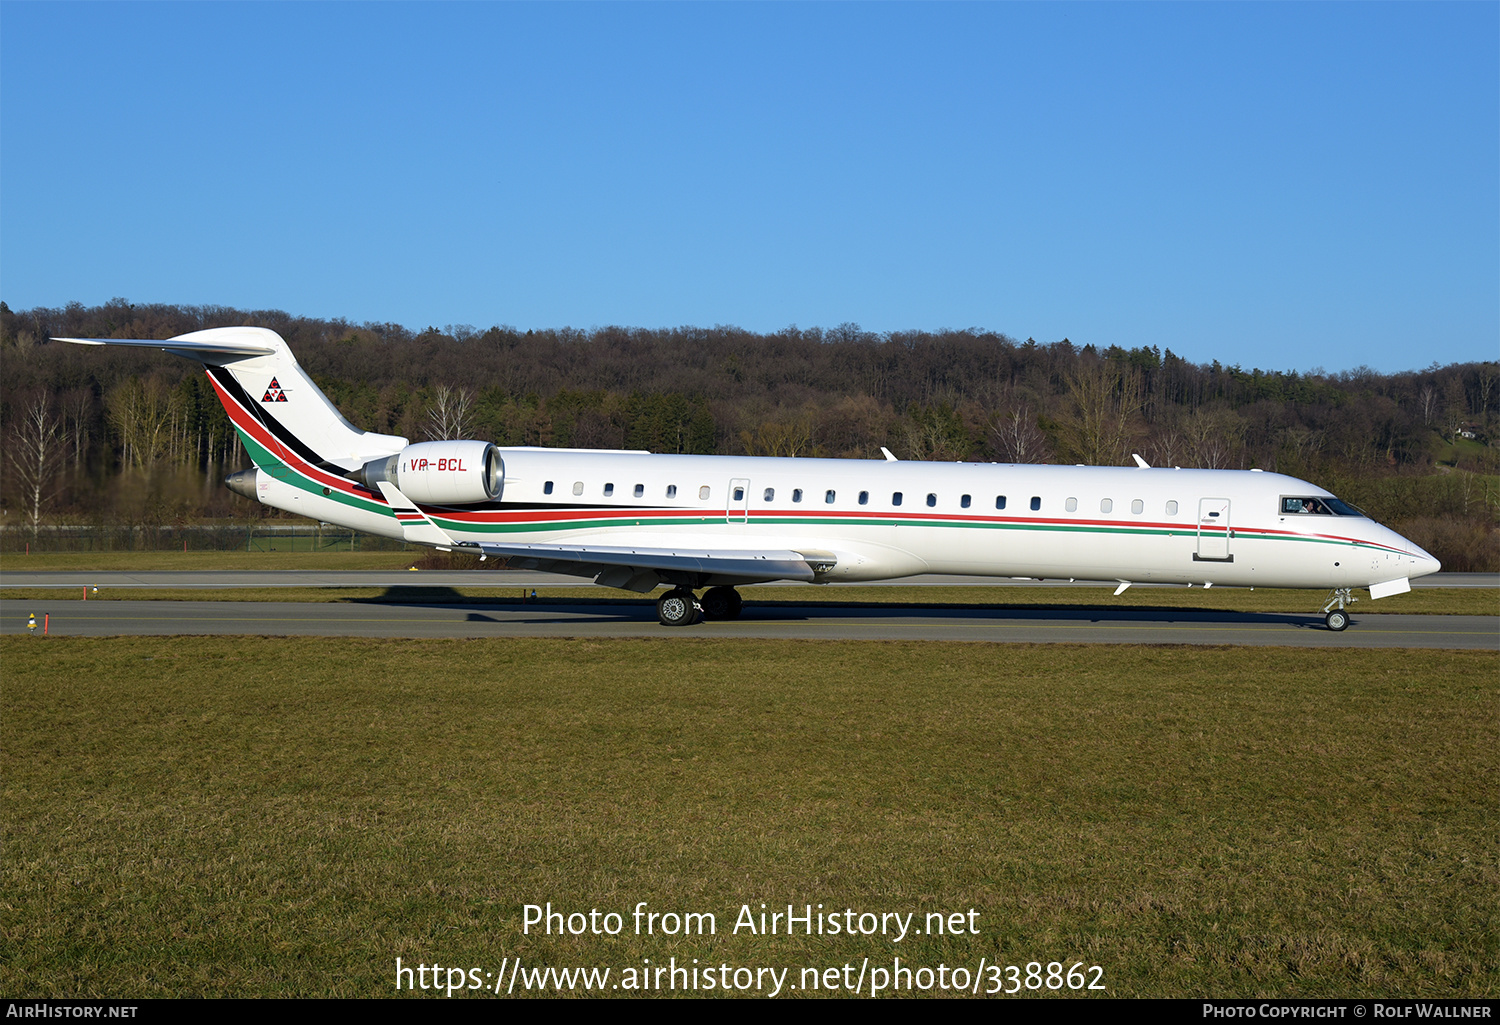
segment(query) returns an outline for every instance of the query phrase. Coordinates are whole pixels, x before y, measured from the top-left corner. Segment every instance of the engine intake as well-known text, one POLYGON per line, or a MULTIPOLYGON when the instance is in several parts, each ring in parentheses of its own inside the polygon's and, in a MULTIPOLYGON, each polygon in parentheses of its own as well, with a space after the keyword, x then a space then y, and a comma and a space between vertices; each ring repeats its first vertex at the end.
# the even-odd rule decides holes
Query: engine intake
POLYGON ((489 442, 466 440, 429 442, 410 445, 397 454, 366 463, 357 477, 368 488, 378 491, 377 483, 382 480, 393 484, 413 502, 441 504, 472 504, 495 500, 500 496, 504 477, 503 460, 497 447, 489 442))

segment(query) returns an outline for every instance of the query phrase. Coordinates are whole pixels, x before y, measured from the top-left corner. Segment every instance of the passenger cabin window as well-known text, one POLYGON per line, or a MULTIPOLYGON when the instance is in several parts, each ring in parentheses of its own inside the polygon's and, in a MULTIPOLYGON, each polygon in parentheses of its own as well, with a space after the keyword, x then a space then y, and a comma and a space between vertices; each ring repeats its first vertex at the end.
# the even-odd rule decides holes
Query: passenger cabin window
POLYGON ((829 490, 825 491, 825 504, 832 504, 835 502, 836 494, 835 490, 829 490))
POLYGON ((634 486, 633 493, 634 497, 639 498, 644 497, 645 486, 639 483, 634 486))
POLYGON ((705 485, 700 487, 699 492, 700 500, 708 500, 710 497, 711 491, 710 487, 705 485))
POLYGON ((971 495, 965 494, 961 496, 961 508, 970 508, 972 501, 971 495))
POLYGON ((609 497, 613 495, 614 487, 614 483, 607 483, 604 485, 603 492, 604 496, 609 497))
POLYGON ((1171 500, 1166 503, 1166 515, 1176 515, 1178 512, 1178 504, 1175 500, 1171 500))
POLYGON ((902 504, 903 498, 903 493, 898 491, 893 493, 892 498, 892 505, 898 507, 902 504))
POLYGON ((1030 501, 1030 509, 1033 511, 1039 511, 1041 507, 1041 500, 1039 496, 1033 496, 1030 501))
POLYGON ((996 496, 995 507, 998 510, 1005 510, 1007 502, 1007 497, 1003 495, 996 496))
POLYGON ((742 487, 735 487, 733 490, 733 500, 737 502, 745 500, 745 489, 742 487))
POLYGON ((1143 500, 1137 499, 1132 501, 1131 506, 1131 512, 1138 515, 1142 513, 1144 508, 1143 500))
POLYGON ((868 504, 869 496, 869 491, 860 491, 858 498, 858 504, 863 506, 868 504))
POLYGON ((1068 497, 1065 502, 1065 509, 1069 512, 1074 512, 1077 510, 1078 504, 1076 497, 1068 497))
POLYGON ((549 495, 553 493, 554 485, 554 481, 545 481, 543 490, 544 494, 549 495))
POLYGON ((677 487, 674 483, 673 485, 668 485, 666 489, 666 498, 671 499, 675 499, 677 492, 677 487))
POLYGON ((929 507, 935 507, 937 503, 937 496, 933 493, 929 493, 926 497, 926 505, 929 507))
POLYGON ((1111 513, 1113 506, 1112 499, 1105 498, 1100 501, 1100 511, 1103 513, 1111 513))
POLYGON ((793 503, 800 503, 803 498, 803 493, 802 489, 794 489, 793 494, 793 503))
POLYGON ((765 488, 763 495, 763 500, 766 502, 773 502, 775 493, 774 488, 765 488))
POLYGON ((574 483, 572 491, 575 496, 581 496, 584 492, 584 483, 580 481, 574 483))

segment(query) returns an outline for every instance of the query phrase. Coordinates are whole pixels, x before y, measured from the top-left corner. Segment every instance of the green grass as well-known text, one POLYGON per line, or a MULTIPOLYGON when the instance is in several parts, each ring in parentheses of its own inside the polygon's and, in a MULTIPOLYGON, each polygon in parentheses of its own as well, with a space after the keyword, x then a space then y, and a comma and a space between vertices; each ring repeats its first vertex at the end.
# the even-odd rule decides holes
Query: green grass
POLYGON ((517 954, 529 965, 639 967, 643 960, 793 968, 902 962, 916 966, 1063 961, 1103 965, 1109 994, 1137 996, 1496 996, 1500 991, 1496 654, 1464 652, 1115 647, 734 641, 385 641, 217 638, 59 639, 1 638, 0 990, 24 996, 393 995, 395 960, 493 969, 517 954), (883 912, 979 911, 980 936, 877 938, 730 935, 739 907, 763 903, 883 912), (521 905, 548 902, 563 910, 715 912, 720 932, 710 938, 523 936, 521 905))
MULTIPOLYGON (((1215 588, 1135 588, 1116 598, 1111 588, 981 587, 807 587, 757 586, 740 589, 748 604, 783 606, 814 604, 849 606, 896 604, 930 608, 1008 607, 1200 609, 1222 611, 1310 613, 1322 608, 1327 592, 1302 590, 1215 588)), ((350 602, 519 603, 534 589, 498 583, 492 586, 454 587, 439 586, 292 588, 102 588, 87 600, 350 602)), ((1374 602, 1365 597, 1353 607, 1359 612, 1458 615, 1500 615, 1500 589, 1422 589, 1374 602)), ((655 599, 608 587, 535 587, 541 604, 648 604, 655 599)), ((29 602, 83 600, 83 588, 0 588, 0 599, 29 602)))

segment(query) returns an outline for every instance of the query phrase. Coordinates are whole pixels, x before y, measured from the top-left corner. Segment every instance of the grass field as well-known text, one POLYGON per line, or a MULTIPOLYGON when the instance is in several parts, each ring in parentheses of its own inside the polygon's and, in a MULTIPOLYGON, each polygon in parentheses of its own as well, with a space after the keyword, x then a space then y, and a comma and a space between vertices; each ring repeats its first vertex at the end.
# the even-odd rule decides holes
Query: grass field
POLYGON ((216 638, 4 639, 0 718, 4 853, 0 868, 0 990, 16 996, 394 995, 396 960, 495 971, 518 955, 528 967, 637 969, 666 963, 788 968, 791 988, 804 968, 967 966, 1058 962, 1102 967, 1106 994, 1132 996, 1500 996, 1496 654, 1467 652, 978 645, 748 641, 382 641, 216 638), (742 905, 882 913, 974 912, 978 935, 770 936, 731 932, 742 905), (551 903, 556 910, 622 914, 619 936, 523 934, 523 905, 551 903), (716 914, 714 936, 636 935, 630 912, 643 900, 651 911, 716 914))

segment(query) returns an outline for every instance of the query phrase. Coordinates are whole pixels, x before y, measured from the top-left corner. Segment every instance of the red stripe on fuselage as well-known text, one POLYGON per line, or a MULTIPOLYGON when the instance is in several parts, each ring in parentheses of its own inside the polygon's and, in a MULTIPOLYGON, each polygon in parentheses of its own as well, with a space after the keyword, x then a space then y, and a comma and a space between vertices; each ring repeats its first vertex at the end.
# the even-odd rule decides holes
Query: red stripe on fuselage
POLYGON ((236 427, 243 431, 294 469, 324 486, 341 491, 353 497, 384 503, 383 497, 356 487, 352 481, 332 474, 307 462, 274 437, 257 417, 243 408, 241 404, 225 391, 213 375, 209 374, 209 379, 229 417, 236 427))
MULTIPOLYGON (((728 523, 761 521, 792 517, 839 521, 874 518, 914 524, 936 521, 1002 525, 1165 530, 1214 534, 1225 532, 1224 526, 1158 522, 1126 522, 1109 520, 1007 517, 919 512, 881 513, 856 510, 764 509, 705 510, 688 507, 672 509, 635 509, 624 507, 589 510, 565 509, 550 510, 542 509, 483 511, 421 505, 449 521, 480 524, 555 524, 572 522, 582 529, 599 520, 633 519, 650 520, 697 516, 716 521, 722 516, 728 523)), ((307 462, 272 435, 263 423, 229 394, 211 374, 207 375, 232 423, 288 465, 320 485, 365 500, 387 505, 383 497, 307 462)), ((1403 555, 1399 549, 1366 539, 1319 533, 1310 534, 1281 529, 1253 527, 1230 527, 1237 533, 1272 538, 1305 538, 1366 545, 1403 555)), ((412 519, 426 519, 419 513, 412 519)), ((399 521, 409 517, 398 514, 399 521)))

